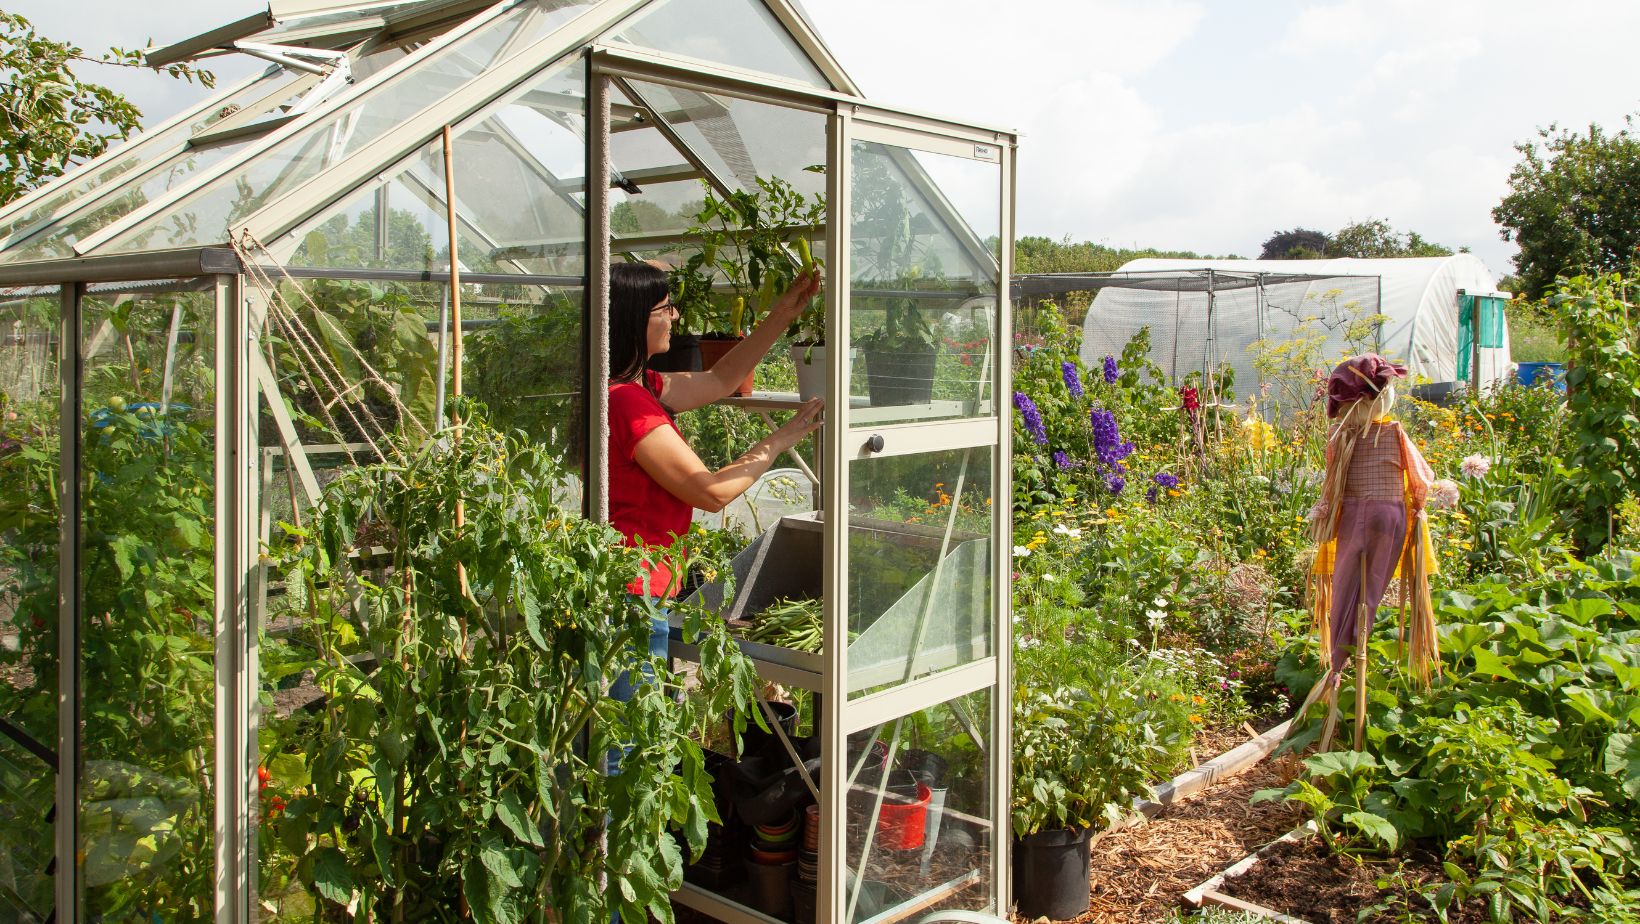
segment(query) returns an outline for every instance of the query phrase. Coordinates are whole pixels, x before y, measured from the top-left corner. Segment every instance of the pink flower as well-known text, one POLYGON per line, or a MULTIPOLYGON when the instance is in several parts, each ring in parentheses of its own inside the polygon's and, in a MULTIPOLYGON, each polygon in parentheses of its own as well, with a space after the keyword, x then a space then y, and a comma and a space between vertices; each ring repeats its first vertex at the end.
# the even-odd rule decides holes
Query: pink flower
POLYGON ((1489 458, 1482 454, 1475 454, 1465 457, 1460 464, 1460 470, 1465 477, 1476 479, 1484 477, 1492 466, 1489 458))
POLYGON ((1449 479, 1441 479, 1434 482, 1431 486, 1429 497, 1429 504, 1436 509, 1451 509, 1457 506, 1459 498, 1459 487, 1457 483, 1449 479))

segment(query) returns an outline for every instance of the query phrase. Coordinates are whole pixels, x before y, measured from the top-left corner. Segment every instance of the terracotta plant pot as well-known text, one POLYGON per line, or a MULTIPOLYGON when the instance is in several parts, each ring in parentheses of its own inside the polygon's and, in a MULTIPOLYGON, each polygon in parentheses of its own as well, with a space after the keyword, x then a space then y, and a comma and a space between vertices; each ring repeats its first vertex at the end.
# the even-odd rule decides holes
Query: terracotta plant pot
MULTIPOLYGON (((741 342, 741 338, 728 338, 707 336, 700 339, 699 346, 703 370, 709 370, 725 355, 741 342)), ((743 381, 739 383, 733 393, 736 397, 750 395, 753 390, 753 372, 748 372, 743 381)))

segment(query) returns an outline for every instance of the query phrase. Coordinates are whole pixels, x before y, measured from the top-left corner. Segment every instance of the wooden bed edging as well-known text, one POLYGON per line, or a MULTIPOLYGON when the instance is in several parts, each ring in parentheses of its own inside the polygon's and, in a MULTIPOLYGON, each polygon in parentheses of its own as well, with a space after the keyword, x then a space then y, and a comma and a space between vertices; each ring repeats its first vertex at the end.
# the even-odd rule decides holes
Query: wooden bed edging
POLYGON ((1308 821, 1185 893, 1182 899, 1191 906, 1199 908, 1205 905, 1215 905, 1245 912, 1286 924, 1311 924, 1306 921, 1260 905, 1243 900, 1219 891, 1219 887, 1227 880, 1241 876, 1257 864, 1275 846, 1283 843, 1294 842, 1312 836, 1318 829, 1313 821, 1308 821))

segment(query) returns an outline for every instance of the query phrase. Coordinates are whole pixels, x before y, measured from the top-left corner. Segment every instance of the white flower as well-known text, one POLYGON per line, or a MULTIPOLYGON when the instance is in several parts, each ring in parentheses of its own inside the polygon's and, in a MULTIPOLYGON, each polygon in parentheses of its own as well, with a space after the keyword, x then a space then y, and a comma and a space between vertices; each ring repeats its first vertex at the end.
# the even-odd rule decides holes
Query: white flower
POLYGON ((1013 557, 1020 558, 1029 557, 1032 553, 1031 549, 1023 545, 1015 545, 1013 548, 1013 557))
POLYGON ((1059 524, 1053 527, 1052 532, 1056 534, 1066 536, 1072 539, 1080 539, 1083 531, 1079 528, 1072 528, 1059 524))
POLYGON ((1152 632, 1158 632, 1162 629, 1168 613, 1162 609, 1152 609, 1146 611, 1146 617, 1152 632))
POLYGON ((1465 477, 1477 479, 1484 477, 1492 466, 1489 458, 1481 454, 1475 454, 1465 457, 1460 464, 1460 470, 1465 477))
POLYGON ((1451 509, 1458 505, 1460 489, 1457 483, 1449 479, 1441 479, 1434 482, 1431 486, 1429 500, 1430 505, 1437 509, 1451 509))
POLYGON ((1044 573, 1041 578, 1046 581, 1051 582, 1056 580, 1055 576, 1051 573, 1044 573))
POLYGON ((1165 610, 1168 605, 1167 599, 1159 596, 1159 597, 1153 599, 1152 606, 1156 608, 1165 610))

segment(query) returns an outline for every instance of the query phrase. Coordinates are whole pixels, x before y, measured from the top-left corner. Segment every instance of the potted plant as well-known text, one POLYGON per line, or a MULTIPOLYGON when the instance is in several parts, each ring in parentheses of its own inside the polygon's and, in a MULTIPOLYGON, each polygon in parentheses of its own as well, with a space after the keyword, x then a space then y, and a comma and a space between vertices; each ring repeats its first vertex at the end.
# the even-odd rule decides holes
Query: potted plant
POLYGON ((1188 726, 1168 712, 1168 697, 1141 688, 1146 678, 1129 673, 1130 683, 1112 683, 1110 675, 1128 673, 1131 667, 1086 655, 1052 639, 1020 651, 1016 697, 1014 701, 1012 815, 1015 878, 1020 914, 1029 920, 1042 916, 1057 920, 1075 917, 1088 908, 1089 842, 1094 829, 1117 821, 1128 813, 1133 797, 1146 794, 1156 768, 1165 768, 1188 735, 1188 726))
POLYGON ((858 340, 865 362, 869 395, 873 406, 895 406, 930 403, 932 393, 938 345, 934 332, 912 298, 896 298, 888 301, 882 325, 858 340))
MULTIPOLYGON (((812 398, 824 396, 827 365, 825 346, 825 323, 824 300, 816 300, 806 307, 791 330, 792 341, 791 356, 796 372, 800 400, 806 401, 812 398)), ((798 254, 800 272, 822 267, 823 263, 814 259, 808 239, 800 236, 795 242, 798 254)))
MULTIPOLYGON (((678 331, 699 330, 702 368, 709 368, 728 351, 790 285, 804 266, 787 248, 788 237, 824 220, 825 206, 822 197, 807 197, 785 180, 758 177, 756 190, 735 190, 721 196, 707 184, 704 199, 687 233, 701 244, 672 274, 674 302, 679 306, 678 331)), ((749 393, 752 386, 750 374, 736 394, 749 393)))

